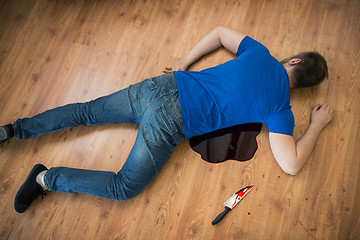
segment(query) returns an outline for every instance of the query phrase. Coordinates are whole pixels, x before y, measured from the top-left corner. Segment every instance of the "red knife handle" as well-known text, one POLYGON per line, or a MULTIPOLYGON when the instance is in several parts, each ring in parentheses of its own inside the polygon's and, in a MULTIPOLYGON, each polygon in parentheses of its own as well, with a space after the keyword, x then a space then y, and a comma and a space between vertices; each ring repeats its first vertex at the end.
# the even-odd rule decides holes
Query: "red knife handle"
POLYGON ((214 225, 218 223, 224 218, 227 213, 231 211, 232 210, 228 207, 225 207, 225 210, 216 217, 214 221, 213 219, 212 225, 214 225))

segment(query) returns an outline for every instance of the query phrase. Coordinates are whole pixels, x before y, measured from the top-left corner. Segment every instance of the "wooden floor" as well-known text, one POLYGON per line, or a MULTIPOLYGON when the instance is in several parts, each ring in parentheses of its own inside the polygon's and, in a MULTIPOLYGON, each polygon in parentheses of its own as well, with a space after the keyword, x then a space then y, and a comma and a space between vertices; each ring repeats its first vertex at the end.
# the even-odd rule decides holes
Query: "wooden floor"
MULTIPOLYGON (((291 101, 296 121, 295 136, 299 137, 306 130, 312 107, 318 103, 327 102, 335 109, 334 121, 323 131, 312 157, 296 177, 281 172, 270 151, 266 129, 258 136, 259 148, 254 158, 246 163, 230 161, 216 165, 207 163, 191 150, 187 141, 181 143, 156 179, 137 197, 124 203, 83 194, 48 193, 43 200, 37 199, 24 215, 16 213, 13 207, 14 196, 34 164, 40 162, 49 167, 62 166, 111 171, 118 171, 124 163, 135 139, 137 126, 125 124, 78 128, 50 134, 26 141, 12 140, 0 146, 0 239, 360 239, 360 63, 360 0, 244 0, 240 1, 194 0, 78 0, 49 1, 45 0, 0 0, 0 125, 72 102, 85 101, 110 93, 147 78, 161 74, 162 69, 184 56, 205 34, 218 25, 226 26, 243 32, 265 44, 276 58, 281 59, 301 51, 316 50, 323 54, 328 60, 330 78, 318 87, 292 91, 291 101), (240 188, 253 183, 256 188, 219 224, 212 227, 211 222, 223 209, 223 202, 240 188)), ((223 62, 234 57, 223 49, 204 58, 191 68, 197 71, 223 62)))

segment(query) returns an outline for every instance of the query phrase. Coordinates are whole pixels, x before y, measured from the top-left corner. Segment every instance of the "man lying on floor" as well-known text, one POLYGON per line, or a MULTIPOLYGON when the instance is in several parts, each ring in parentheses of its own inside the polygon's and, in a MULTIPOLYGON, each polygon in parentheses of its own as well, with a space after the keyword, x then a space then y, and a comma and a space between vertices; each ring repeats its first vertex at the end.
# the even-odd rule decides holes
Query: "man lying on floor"
POLYGON ((290 104, 290 88, 297 88, 313 86, 323 81, 328 76, 326 60, 316 52, 303 52, 279 62, 273 57, 265 46, 242 33, 223 27, 217 27, 209 33, 181 60, 164 70, 166 74, 143 81, 107 96, 85 103, 71 104, 50 110, 30 118, 23 118, 0 128, 0 144, 12 137, 19 139, 26 139, 39 136, 49 132, 82 125, 96 125, 112 123, 133 123, 139 125, 137 138, 125 164, 118 173, 78 169, 63 167, 55 167, 48 169, 42 164, 35 165, 15 196, 15 210, 20 213, 24 212, 37 197, 45 191, 64 192, 68 193, 79 192, 117 200, 126 200, 136 196, 147 186, 158 173, 169 158, 175 147, 182 140, 239 124, 252 123, 264 123, 268 125, 271 148, 277 162, 286 173, 294 175, 298 172, 309 158, 321 131, 332 119, 333 111, 328 104, 317 105, 312 111, 310 124, 304 135, 296 143, 293 137, 294 119, 290 104), (185 71, 189 66, 203 56, 222 46, 238 56, 234 59, 212 68, 197 72, 185 71))

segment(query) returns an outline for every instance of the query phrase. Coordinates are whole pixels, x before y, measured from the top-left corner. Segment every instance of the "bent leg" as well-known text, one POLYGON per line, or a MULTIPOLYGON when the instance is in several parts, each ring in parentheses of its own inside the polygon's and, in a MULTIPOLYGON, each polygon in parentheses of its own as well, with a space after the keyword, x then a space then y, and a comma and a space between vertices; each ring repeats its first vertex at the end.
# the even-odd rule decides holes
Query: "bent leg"
POLYGON ((13 123, 15 136, 18 139, 26 139, 39 136, 48 132, 57 131, 72 127, 83 125, 87 126, 95 124, 97 125, 109 123, 118 123, 122 122, 133 123, 137 123, 136 116, 132 109, 132 99, 129 95, 127 88, 107 96, 101 97, 95 100, 88 102, 71 104, 46 111, 31 118, 27 118, 19 119, 13 123))
POLYGON ((177 144, 166 142, 156 148, 146 143, 140 129, 137 138, 130 154, 122 169, 118 173, 102 171, 98 171, 59 167, 49 169, 44 178, 45 185, 48 190, 57 192, 70 193, 76 192, 89 194, 101 197, 119 200, 127 200, 136 196, 148 185, 161 169, 170 156, 177 144))

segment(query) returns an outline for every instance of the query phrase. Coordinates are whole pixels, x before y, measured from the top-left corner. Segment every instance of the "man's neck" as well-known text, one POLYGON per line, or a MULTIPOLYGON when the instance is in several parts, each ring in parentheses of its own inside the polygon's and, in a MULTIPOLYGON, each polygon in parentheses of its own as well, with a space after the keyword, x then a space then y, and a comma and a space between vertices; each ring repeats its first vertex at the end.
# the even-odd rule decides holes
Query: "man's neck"
POLYGON ((287 73, 289 82, 290 89, 293 88, 293 87, 292 81, 293 83, 292 79, 291 75, 292 77, 291 71, 292 73, 292 68, 287 66, 286 64, 284 65, 283 65, 287 73))

